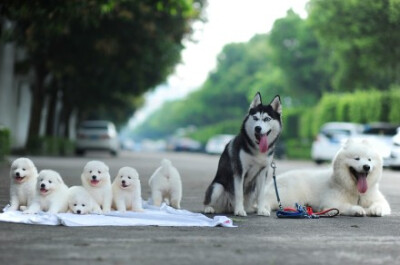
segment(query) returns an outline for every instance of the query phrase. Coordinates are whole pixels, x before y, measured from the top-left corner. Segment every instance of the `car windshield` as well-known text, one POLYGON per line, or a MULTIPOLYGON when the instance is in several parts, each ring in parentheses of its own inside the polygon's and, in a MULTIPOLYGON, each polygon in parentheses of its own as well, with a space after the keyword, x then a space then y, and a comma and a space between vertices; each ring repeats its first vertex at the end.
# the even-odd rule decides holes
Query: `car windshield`
POLYGON ((90 130, 107 130, 107 126, 105 125, 88 124, 87 124, 83 125, 82 124, 81 128, 87 130, 85 129, 90 130))
POLYGON ((395 127, 368 127, 370 128, 366 128, 366 131, 365 129, 364 134, 371 135, 379 135, 390 136, 394 136, 397 132, 397 128, 395 127))
POLYGON ((340 129, 332 129, 328 130, 323 130, 322 132, 325 136, 329 138, 337 136, 349 136, 350 134, 350 130, 340 129))

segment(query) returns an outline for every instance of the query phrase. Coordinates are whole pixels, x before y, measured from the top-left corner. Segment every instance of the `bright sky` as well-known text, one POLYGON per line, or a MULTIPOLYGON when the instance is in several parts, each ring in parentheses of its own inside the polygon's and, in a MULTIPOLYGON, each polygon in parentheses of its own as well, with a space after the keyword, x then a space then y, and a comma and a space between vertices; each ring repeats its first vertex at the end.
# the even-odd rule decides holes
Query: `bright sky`
POLYGON ((194 26, 195 31, 192 37, 196 42, 184 41, 185 47, 182 53, 182 63, 177 66, 174 74, 169 77, 166 83, 157 87, 154 91, 146 93, 145 97, 146 101, 145 105, 141 109, 137 111, 129 122, 128 126, 132 128, 143 122, 150 113, 161 107, 164 102, 171 100, 182 98, 195 89, 200 88, 206 79, 209 72, 215 69, 217 56, 225 45, 229 43, 240 42, 245 42, 251 39, 255 34, 262 33, 267 33, 271 30, 275 20, 285 16, 287 11, 291 8, 302 17, 306 17, 305 5, 309 0, 208 0, 208 5, 205 10, 205 14, 207 19, 207 23, 196 23, 194 26))

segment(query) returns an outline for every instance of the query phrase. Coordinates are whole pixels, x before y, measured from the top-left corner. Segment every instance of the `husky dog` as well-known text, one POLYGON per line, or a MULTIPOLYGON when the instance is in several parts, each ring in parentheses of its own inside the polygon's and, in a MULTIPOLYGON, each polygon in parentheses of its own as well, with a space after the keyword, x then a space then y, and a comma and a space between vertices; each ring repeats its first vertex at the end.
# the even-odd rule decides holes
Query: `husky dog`
POLYGON ((204 213, 232 212, 236 215, 243 216, 247 215, 246 211, 254 211, 254 205, 257 204, 257 215, 268 215, 269 213, 266 208, 265 189, 265 184, 269 168, 273 158, 275 146, 282 130, 282 123, 281 116, 282 108, 279 95, 275 96, 269 105, 263 105, 260 93, 257 93, 252 101, 247 115, 244 120, 239 134, 227 144, 220 158, 217 172, 214 179, 206 191, 204 203, 204 213))

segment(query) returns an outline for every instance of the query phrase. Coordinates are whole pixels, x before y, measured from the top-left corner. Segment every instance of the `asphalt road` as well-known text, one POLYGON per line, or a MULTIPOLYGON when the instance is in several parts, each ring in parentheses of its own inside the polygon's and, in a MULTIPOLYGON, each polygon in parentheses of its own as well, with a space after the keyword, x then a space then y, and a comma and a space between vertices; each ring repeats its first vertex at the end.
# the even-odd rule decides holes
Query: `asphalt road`
MULTIPOLYGON (((26 225, 0 222, 0 264, 157 264, 349 264, 400 264, 400 172, 385 170, 381 185, 381 189, 388 199, 392 208, 392 215, 385 217, 337 217, 333 218, 292 220, 252 215, 245 217, 230 216, 238 228, 146 227, 75 227, 26 225)), ((148 179, 164 157, 169 158, 181 173, 183 185, 183 195, 182 208, 196 212, 201 212, 204 191, 214 176, 217 167, 218 157, 201 154, 175 153, 122 153, 117 159, 101 153, 89 153, 86 157, 77 158, 30 157, 39 169, 53 169, 59 171, 68 185, 79 185, 81 171, 86 162, 93 159, 100 159, 110 166, 111 175, 115 176, 121 166, 132 166, 138 170, 142 183, 142 195, 145 200, 149 197, 148 179)), ((9 198, 9 164, 3 164, 0 168, 0 207, 7 205, 9 198)), ((297 168, 316 167, 311 162, 293 161, 277 161, 278 173, 297 168)))

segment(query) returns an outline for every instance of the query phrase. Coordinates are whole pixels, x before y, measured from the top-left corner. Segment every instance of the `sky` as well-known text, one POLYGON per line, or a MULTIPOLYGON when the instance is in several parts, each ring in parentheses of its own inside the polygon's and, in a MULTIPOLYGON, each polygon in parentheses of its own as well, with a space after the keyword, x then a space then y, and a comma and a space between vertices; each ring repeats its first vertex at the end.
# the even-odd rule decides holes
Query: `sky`
POLYGON ((226 44, 238 42, 247 42, 256 34, 268 33, 272 28, 274 21, 285 16, 287 11, 291 8, 304 19, 307 15, 305 7, 308 0, 208 0, 208 4, 205 9, 205 16, 208 22, 204 23, 197 22, 193 26, 194 32, 191 37, 194 41, 184 40, 185 49, 181 53, 182 62, 176 66, 175 71, 172 75, 168 77, 167 82, 157 87, 152 91, 145 94, 145 105, 133 115, 128 124, 128 128, 131 129, 144 121, 147 117, 164 103, 171 100, 181 99, 191 92, 201 87, 207 77, 209 72, 215 69, 217 61, 216 58, 226 44))

